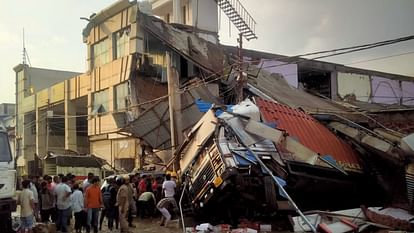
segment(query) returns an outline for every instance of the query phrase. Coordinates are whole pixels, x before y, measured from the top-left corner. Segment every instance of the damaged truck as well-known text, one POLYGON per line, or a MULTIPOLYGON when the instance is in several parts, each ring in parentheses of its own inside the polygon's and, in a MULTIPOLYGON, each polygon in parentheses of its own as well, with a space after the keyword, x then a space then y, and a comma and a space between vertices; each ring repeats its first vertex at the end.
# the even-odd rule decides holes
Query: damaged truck
MULTIPOLYGON (((270 140, 260 140, 256 137, 245 134, 243 139, 238 138, 234 131, 243 128, 243 124, 250 118, 246 115, 239 115, 238 111, 228 112, 223 112, 219 109, 210 109, 192 129, 187 139, 176 152, 181 155, 180 164, 184 181, 188 182, 187 197, 196 213, 215 211, 217 219, 228 219, 240 211, 252 211, 264 213, 277 208, 276 189, 270 176, 263 173, 257 161, 249 151, 252 150, 271 167, 275 166, 277 151, 270 140), (217 211, 219 209, 227 210, 225 212, 217 211), (244 141, 248 139, 247 146, 244 141)), ((251 112, 252 118, 257 117, 258 110, 256 106, 250 102, 245 102, 243 108, 251 112)))
MULTIPOLYGON (((289 213, 300 213, 299 208, 310 209, 314 207, 308 204, 313 203, 319 206, 335 206, 339 208, 350 203, 357 205, 366 200, 361 200, 361 189, 371 189, 374 193, 375 187, 365 186, 370 182, 363 178, 357 155, 348 144, 338 138, 326 128, 323 136, 331 142, 321 142, 326 145, 334 143, 339 145, 344 154, 349 153, 347 158, 314 151, 301 143, 300 139, 288 133, 280 122, 264 121, 267 115, 262 111, 275 111, 262 106, 266 101, 256 97, 253 101, 248 99, 223 111, 222 107, 213 107, 208 111, 204 115, 189 133, 186 139, 178 149, 176 154, 179 159, 182 177, 182 181, 186 182, 185 200, 191 210, 197 215, 202 215, 204 220, 208 217, 212 222, 223 221, 229 221, 235 223, 241 218, 265 218, 280 215, 285 217, 289 213), (336 199, 332 201, 331 195, 335 195, 336 199)), ((314 119, 313 123, 320 127, 324 127, 314 119)), ((318 135, 314 135, 315 139, 321 136, 320 130, 318 135)), ((293 112, 297 110, 282 106, 293 112)))

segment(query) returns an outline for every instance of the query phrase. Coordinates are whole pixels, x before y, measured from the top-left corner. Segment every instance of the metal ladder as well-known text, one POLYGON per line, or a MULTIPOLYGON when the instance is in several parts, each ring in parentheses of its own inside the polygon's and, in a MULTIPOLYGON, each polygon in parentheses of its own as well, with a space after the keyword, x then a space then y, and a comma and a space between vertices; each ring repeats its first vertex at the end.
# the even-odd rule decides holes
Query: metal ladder
POLYGON ((230 20, 240 32, 248 41, 252 39, 256 39, 258 38, 255 32, 256 21, 253 18, 240 2, 239 0, 216 0, 217 4, 228 17, 230 20))

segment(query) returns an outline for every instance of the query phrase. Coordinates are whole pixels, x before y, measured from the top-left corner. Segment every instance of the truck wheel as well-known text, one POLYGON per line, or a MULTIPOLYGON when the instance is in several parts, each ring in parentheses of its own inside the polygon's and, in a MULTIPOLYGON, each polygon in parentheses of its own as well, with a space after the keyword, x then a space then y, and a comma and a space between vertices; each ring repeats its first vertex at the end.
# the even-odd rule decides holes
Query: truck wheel
POLYGON ((264 184, 265 194, 267 204, 271 209, 276 210, 277 210, 278 206, 277 203, 276 188, 273 180, 272 177, 268 176, 267 176, 262 180, 264 180, 264 184))

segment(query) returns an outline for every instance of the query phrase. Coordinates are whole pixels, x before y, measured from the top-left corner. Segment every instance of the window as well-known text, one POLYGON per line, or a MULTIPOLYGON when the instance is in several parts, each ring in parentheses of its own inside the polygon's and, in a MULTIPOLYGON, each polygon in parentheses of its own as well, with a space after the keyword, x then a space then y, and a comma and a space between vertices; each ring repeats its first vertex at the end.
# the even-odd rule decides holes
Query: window
POLYGON ((93 93, 93 105, 92 114, 95 115, 101 113, 103 113, 108 112, 109 108, 108 107, 108 89, 93 93))
POLYGON ((113 45, 114 43, 113 50, 113 55, 114 59, 117 59, 126 55, 129 53, 129 41, 130 27, 123 29, 113 34, 113 45))
POLYGON ((3 132, 1 133, 0 134, 0 162, 7 162, 12 161, 11 153, 10 148, 8 134, 3 132))
POLYGON ((119 84, 115 88, 115 100, 116 98, 115 105, 115 110, 122 110, 127 108, 128 106, 128 99, 129 93, 128 82, 127 82, 119 84))
POLYGON ((95 68, 103 65, 109 62, 110 62, 109 45, 109 39, 107 38, 104 39, 96 43, 92 46, 92 55, 93 53, 92 60, 92 67, 95 68))

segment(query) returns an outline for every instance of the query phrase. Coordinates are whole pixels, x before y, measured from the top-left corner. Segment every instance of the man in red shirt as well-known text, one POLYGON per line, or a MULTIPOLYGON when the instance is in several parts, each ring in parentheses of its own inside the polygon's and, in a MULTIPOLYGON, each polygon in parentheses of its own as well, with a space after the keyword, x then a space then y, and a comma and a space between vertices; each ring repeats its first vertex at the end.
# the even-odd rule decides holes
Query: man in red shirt
POLYGON ((138 186, 138 193, 137 195, 138 197, 143 193, 147 191, 146 186, 147 188, 146 177, 148 176, 144 175, 143 175, 140 180, 138 186))
POLYGON ((85 205, 84 205, 87 210, 87 233, 91 232, 90 231, 91 227, 93 227, 93 232, 96 233, 98 232, 98 221, 100 209, 103 207, 103 202, 100 187, 100 181, 98 177, 94 177, 91 182, 91 185, 86 189, 85 196, 84 201, 85 199, 85 205))

